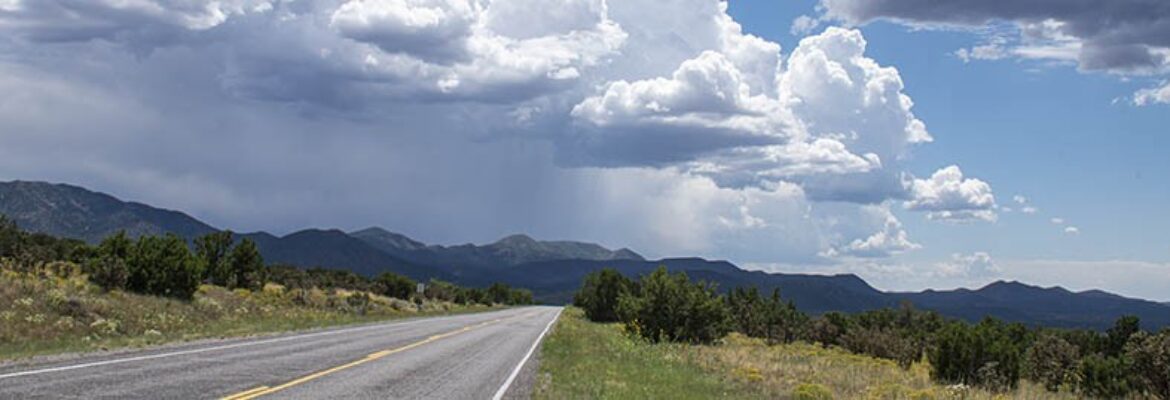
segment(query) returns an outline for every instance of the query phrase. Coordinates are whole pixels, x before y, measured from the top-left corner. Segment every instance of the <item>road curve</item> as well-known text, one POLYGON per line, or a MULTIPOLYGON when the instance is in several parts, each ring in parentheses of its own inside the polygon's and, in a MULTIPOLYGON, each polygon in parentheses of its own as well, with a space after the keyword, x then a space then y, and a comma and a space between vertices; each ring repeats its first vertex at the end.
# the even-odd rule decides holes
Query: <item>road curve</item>
POLYGON ((526 307, 483 313, 416 319, 263 338, 221 341, 103 356, 90 356, 62 362, 0 367, 0 399, 254 399, 490 399, 527 397, 529 390, 516 377, 560 312, 559 307, 526 307))

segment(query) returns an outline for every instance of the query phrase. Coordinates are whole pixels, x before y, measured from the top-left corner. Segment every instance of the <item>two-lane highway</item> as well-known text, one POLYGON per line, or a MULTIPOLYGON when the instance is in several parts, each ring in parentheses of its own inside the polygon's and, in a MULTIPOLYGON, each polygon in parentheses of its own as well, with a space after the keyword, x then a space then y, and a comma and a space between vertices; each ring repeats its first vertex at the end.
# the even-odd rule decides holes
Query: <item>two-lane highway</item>
POLYGON ((87 399, 98 398, 125 399, 183 399, 226 398, 234 400, 295 398, 300 399, 495 399, 527 395, 529 389, 512 383, 560 312, 560 307, 527 307, 490 312, 408 320, 282 336, 214 342, 106 356, 93 356, 62 362, 0 367, 0 399, 87 399))

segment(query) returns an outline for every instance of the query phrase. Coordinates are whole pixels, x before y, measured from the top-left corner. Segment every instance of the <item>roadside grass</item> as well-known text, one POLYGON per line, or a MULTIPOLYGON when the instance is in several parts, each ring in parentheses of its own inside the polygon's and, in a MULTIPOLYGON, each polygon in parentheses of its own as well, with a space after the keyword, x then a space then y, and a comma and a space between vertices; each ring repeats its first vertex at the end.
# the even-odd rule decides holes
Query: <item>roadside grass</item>
POLYGON ((940 385, 931 380, 930 367, 925 360, 915 363, 908 369, 901 368, 894 361, 854 354, 840 348, 825 348, 816 344, 798 343, 768 346, 763 340, 733 334, 727 338, 724 344, 716 346, 694 346, 687 348, 688 360, 702 367, 705 371, 724 374, 739 382, 751 385, 757 389, 759 398, 820 398, 810 393, 821 392, 830 398, 853 399, 1020 399, 1038 400, 1079 398, 1067 393, 1053 393, 1032 382, 1021 380, 1017 389, 1006 393, 994 393, 969 387, 940 385))
POLYGON ((688 361, 686 347, 672 344, 650 345, 628 337, 619 324, 598 324, 587 321, 581 308, 567 307, 542 346, 539 371, 533 399, 688 399, 743 398, 750 397, 746 386, 740 385, 727 377, 705 372, 701 367, 688 361))
POLYGON ((88 282, 74 264, 56 263, 31 272, 20 272, 0 265, 0 362, 42 355, 136 347, 211 338, 236 337, 379 321, 405 317, 482 311, 494 308, 483 306, 466 306, 428 301, 417 307, 413 302, 369 294, 368 298, 347 290, 289 289, 269 283, 262 291, 233 290, 209 285, 202 285, 191 301, 187 301, 115 291, 107 292, 88 282))
POLYGON ((1050 393, 1034 383, 1021 381, 1018 390, 1006 393, 994 393, 972 388, 939 385, 930 379, 929 366, 924 362, 916 363, 907 370, 890 361, 850 353, 844 350, 803 343, 770 346, 760 340, 732 334, 722 344, 709 346, 670 344, 652 344, 628 336, 619 324, 601 324, 588 322, 580 309, 569 307, 543 344, 539 376, 534 395, 535 399, 664 399, 747 398, 754 399, 977 399, 1074 399, 1079 397, 1066 393, 1050 393))

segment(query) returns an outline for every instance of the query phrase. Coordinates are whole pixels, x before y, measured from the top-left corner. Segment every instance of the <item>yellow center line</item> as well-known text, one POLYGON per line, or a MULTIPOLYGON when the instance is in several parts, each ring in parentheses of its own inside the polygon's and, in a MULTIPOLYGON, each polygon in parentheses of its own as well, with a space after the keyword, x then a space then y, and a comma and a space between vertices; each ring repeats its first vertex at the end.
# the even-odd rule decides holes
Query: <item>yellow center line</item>
POLYGON ((258 392, 266 390, 270 387, 267 386, 261 386, 246 391, 237 393, 223 398, 222 400, 237 400, 245 396, 258 392))
POLYGON ((220 400, 250 400, 262 396, 274 393, 343 370, 363 364, 397 353, 411 349, 442 339, 498 322, 506 318, 499 318, 444 333, 431 336, 426 339, 393 349, 384 350, 369 354, 364 358, 298 378, 283 384, 274 387, 262 386, 230 395, 220 400))

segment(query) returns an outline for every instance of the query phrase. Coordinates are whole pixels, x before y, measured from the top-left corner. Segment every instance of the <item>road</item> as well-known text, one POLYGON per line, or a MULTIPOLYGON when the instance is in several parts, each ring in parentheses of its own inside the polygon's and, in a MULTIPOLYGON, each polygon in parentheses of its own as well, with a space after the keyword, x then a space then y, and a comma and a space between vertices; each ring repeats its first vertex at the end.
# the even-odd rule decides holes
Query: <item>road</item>
POLYGON ((526 307, 490 312, 417 319, 270 337, 219 341, 110 355, 87 356, 67 361, 0 367, 0 399, 222 399, 477 399, 524 398, 529 393, 531 381, 519 373, 561 310, 556 307, 526 307))

